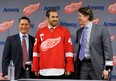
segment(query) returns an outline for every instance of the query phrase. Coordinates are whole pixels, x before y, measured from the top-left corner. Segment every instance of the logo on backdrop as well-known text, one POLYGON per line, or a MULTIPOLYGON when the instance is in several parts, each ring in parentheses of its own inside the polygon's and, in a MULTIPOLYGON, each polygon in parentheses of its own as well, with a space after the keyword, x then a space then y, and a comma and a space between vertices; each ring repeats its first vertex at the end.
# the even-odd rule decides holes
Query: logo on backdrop
POLYGON ((5 45, 5 41, 0 41, 0 45, 5 45))
POLYGON ((31 29, 35 28, 35 24, 31 24, 30 28, 33 28, 31 29))
POLYGON ((107 27, 116 27, 116 23, 106 22, 104 22, 103 25, 107 27))
POLYGON ((37 4, 32 4, 28 6, 23 9, 23 14, 27 16, 31 15, 31 14, 37 10, 40 6, 40 5, 39 1, 37 4))
POLYGON ((11 21, 4 21, 4 22, 0 24, 0 32, 3 32, 8 29, 11 28, 14 23, 14 20, 9 20, 11 21))
POLYGON ((49 21, 45 20, 38 25, 38 29, 48 26, 48 22, 49 21))
POLYGON ((60 6, 53 6, 49 7, 45 6, 44 11, 46 10, 53 9, 60 10, 60 6))
POLYGON ((75 11, 79 9, 82 5, 82 2, 81 1, 76 3, 72 3, 70 4, 65 6, 65 9, 64 9, 67 14, 71 14, 75 11))
POLYGON ((116 66, 116 56, 113 56, 113 66, 116 66))
POLYGON ((70 23, 64 22, 60 22, 60 24, 61 26, 72 27, 74 28, 77 27, 77 23, 70 23))
POLYGON ((17 8, 5 8, 4 7, 3 12, 8 12, 6 13, 10 12, 14 12, 19 13, 19 10, 21 9, 17 8))
POLYGON ((92 21, 94 24, 98 24, 100 19, 98 18, 97 18, 92 21))
POLYGON ((116 79, 116 75, 114 74, 112 74, 112 80, 116 79))
POLYGON ((94 6, 96 5, 92 6, 89 5, 87 6, 94 10, 104 10, 104 6, 94 6))
POLYGON ((115 38, 115 35, 113 35, 109 38, 111 38, 111 42, 114 42, 115 38))
POLYGON ((114 14, 116 14, 116 3, 112 3, 114 4, 111 4, 108 8, 109 13, 114 14))

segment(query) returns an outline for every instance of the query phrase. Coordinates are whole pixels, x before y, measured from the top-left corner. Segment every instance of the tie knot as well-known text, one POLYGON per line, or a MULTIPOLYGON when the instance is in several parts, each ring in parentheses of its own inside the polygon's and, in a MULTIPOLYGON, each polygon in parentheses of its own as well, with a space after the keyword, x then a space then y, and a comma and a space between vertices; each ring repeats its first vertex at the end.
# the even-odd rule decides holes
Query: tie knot
POLYGON ((27 36, 25 35, 21 36, 24 38, 27 36))
POLYGON ((84 26, 83 31, 87 31, 87 27, 85 27, 84 26))
POLYGON ((84 29, 87 29, 89 27, 84 27, 84 29))

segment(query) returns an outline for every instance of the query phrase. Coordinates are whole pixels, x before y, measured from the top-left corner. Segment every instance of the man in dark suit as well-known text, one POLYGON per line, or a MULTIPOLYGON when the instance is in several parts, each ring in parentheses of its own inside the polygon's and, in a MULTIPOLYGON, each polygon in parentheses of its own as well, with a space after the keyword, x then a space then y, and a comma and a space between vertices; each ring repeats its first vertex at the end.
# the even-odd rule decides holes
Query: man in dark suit
POLYGON ((95 80, 108 79, 109 74, 112 69, 112 48, 111 43, 110 36, 106 27, 101 27, 103 26, 96 25, 92 23, 93 18, 93 14, 92 9, 91 9, 87 7, 83 7, 78 10, 78 19, 81 26, 84 26, 78 30, 76 34, 77 49, 77 62, 76 60, 77 64, 75 65, 80 65, 76 67, 76 71, 77 71, 79 75, 78 76, 80 79, 85 80, 90 79, 95 80))
POLYGON ((10 62, 10 60, 14 60, 13 61, 15 68, 15 79, 25 78, 26 77, 25 72, 25 68, 23 66, 23 52, 22 45, 23 35, 25 35, 25 38, 27 50, 27 60, 25 61, 31 61, 32 59, 32 54, 34 41, 34 37, 30 36, 28 33, 28 32, 30 28, 30 22, 29 18, 28 18, 24 16, 20 18, 18 24, 19 33, 12 36, 7 37, 3 53, 2 62, 2 70, 4 79, 8 79, 8 66, 10 62))

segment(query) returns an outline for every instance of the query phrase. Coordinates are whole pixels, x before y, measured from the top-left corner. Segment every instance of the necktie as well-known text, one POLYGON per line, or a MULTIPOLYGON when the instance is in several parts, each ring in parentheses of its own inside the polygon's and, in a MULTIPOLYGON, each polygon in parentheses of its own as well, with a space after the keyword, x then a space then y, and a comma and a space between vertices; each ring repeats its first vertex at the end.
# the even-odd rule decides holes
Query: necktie
POLYGON ((82 34, 81 41, 81 45, 79 55, 79 59, 82 60, 84 59, 85 53, 84 48, 85 50, 85 46, 87 34, 87 27, 84 27, 82 34))
POLYGON ((23 56, 23 67, 25 70, 25 64, 28 58, 27 52, 27 48, 25 38, 27 36, 23 36, 22 42, 22 46, 23 56))

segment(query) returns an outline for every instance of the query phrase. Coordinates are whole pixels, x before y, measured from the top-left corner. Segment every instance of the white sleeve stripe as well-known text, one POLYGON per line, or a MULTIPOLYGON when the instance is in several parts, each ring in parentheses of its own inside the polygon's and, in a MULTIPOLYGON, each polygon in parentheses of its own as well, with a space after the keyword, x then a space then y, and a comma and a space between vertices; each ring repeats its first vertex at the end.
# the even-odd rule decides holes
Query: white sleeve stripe
POLYGON ((106 61, 106 66, 113 66, 113 61, 106 61))
POLYGON ((65 57, 73 57, 73 53, 71 52, 67 52, 66 54, 65 52, 65 57))
POLYGON ((35 52, 33 52, 33 57, 39 57, 39 53, 35 52))

